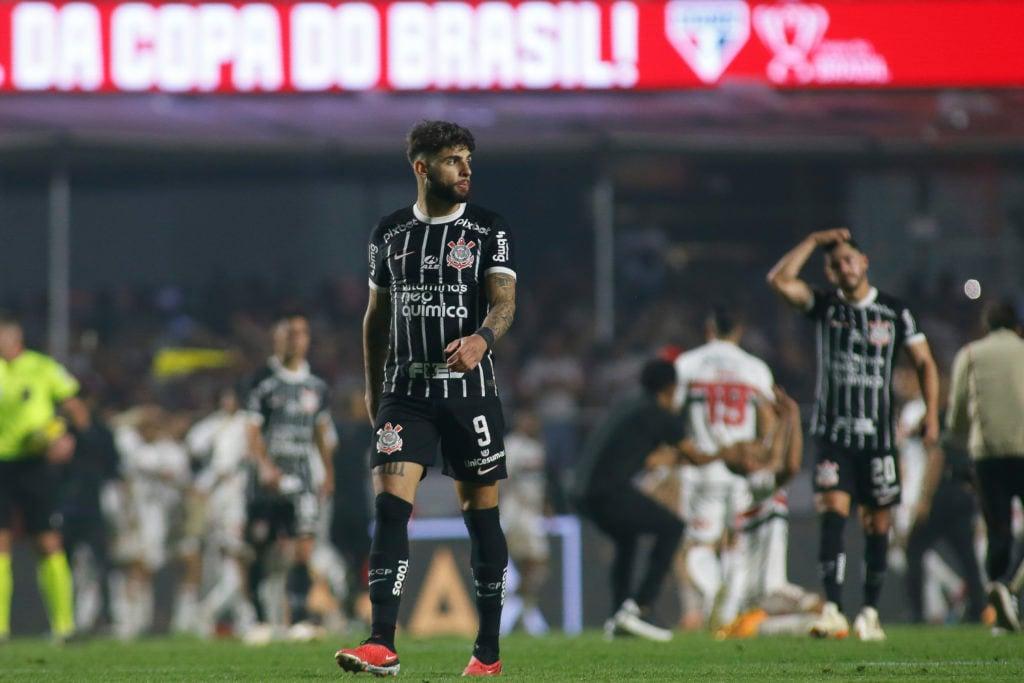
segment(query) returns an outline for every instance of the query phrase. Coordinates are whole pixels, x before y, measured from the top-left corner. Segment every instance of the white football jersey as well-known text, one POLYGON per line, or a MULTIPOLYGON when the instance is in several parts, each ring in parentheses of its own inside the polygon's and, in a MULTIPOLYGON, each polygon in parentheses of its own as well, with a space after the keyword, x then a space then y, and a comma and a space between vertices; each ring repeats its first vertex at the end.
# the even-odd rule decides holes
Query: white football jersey
POLYGON ((232 414, 217 411, 194 424, 186 436, 185 442, 193 457, 205 460, 205 466, 196 478, 195 487, 204 493, 210 494, 219 489, 244 492, 247 471, 245 466, 248 447, 246 428, 250 418, 245 411, 239 410, 232 414))
POLYGON ((123 473, 130 485, 134 496, 140 505, 171 507, 180 504, 183 492, 191 477, 188 455, 182 445, 166 437, 150 442, 145 442, 135 429, 123 426, 115 431, 115 442, 121 455, 123 473))
POLYGON ((508 479, 503 483, 502 500, 503 507, 512 504, 521 506, 537 514, 543 514, 546 485, 545 460, 544 446, 538 440, 514 430, 504 438, 508 479))
MULTIPOLYGON (((764 362, 730 342, 722 340, 715 340, 680 355, 675 362, 679 384, 676 399, 678 405, 682 406, 688 434, 702 452, 712 453, 724 446, 755 439, 757 435, 756 403, 764 398, 772 399, 774 382, 771 371, 764 362)), ((728 480, 733 476, 721 461, 697 469, 703 479, 728 480)))

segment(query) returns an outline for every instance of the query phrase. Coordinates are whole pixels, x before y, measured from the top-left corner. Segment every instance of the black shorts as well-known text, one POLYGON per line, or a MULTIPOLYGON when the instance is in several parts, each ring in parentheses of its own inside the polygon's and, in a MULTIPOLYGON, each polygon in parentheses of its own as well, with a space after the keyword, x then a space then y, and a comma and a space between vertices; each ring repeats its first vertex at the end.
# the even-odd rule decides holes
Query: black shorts
POLYGON ((507 478, 507 473, 503 439, 505 424, 500 400, 495 397, 433 399, 386 394, 382 398, 375 425, 376 439, 370 466, 375 467, 391 462, 414 462, 427 467, 434 465, 439 445, 443 461, 443 473, 457 481, 487 483, 507 478))
POLYGON ((26 531, 32 534, 60 530, 62 519, 58 509, 56 491, 59 483, 56 470, 43 457, 35 456, 11 461, 0 461, 0 529, 11 529, 13 524, 13 514, 15 507, 21 511, 26 531))
POLYGON ((817 451, 814 478, 815 491, 821 493, 837 490, 847 492, 855 502, 876 509, 890 507, 899 503, 901 498, 900 462, 897 452, 851 449, 819 439, 817 446, 817 451))
POLYGON ((300 528, 298 512, 293 497, 281 496, 267 496, 251 500, 247 506, 246 541, 253 546, 265 545, 281 538, 293 538, 303 534, 312 533, 316 530, 307 530, 300 528))

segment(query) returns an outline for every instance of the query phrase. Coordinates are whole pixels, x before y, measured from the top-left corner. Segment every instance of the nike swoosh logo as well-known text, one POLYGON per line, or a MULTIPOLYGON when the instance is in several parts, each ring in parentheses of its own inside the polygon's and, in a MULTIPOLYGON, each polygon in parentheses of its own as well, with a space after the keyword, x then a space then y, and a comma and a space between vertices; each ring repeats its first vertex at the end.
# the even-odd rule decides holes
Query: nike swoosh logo
POLYGON ((478 468, 477 472, 478 476, 482 476, 488 473, 493 470, 497 469, 498 465, 495 465, 488 468, 478 468))
POLYGON ((380 578, 382 579, 377 579, 369 581, 367 585, 372 585, 379 582, 389 580, 386 578, 380 578))
POLYGON ((416 252, 412 251, 406 251, 406 252, 399 254, 395 254, 393 258, 396 260, 404 259, 406 257, 416 252))

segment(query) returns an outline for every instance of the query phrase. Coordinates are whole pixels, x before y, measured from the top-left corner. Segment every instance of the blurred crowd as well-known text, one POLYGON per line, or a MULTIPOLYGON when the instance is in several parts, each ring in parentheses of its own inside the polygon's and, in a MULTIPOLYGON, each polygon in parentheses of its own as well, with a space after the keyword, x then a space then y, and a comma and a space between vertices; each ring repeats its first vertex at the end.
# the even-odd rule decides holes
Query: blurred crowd
MULTIPOLYGON (((805 321, 789 314, 764 285, 757 265, 694 262, 685 268, 669 268, 666 256, 640 250, 624 255, 618 272, 615 335, 603 341, 596 331, 592 281, 585 268, 568 270, 543 265, 525 275, 515 324, 497 351, 500 389, 507 409, 531 404, 540 414, 552 460, 559 467, 571 463, 579 435, 614 398, 629 389, 643 361, 657 348, 684 350, 703 343, 703 319, 711 302, 727 302, 746 312, 745 347, 768 363, 780 383, 805 402, 813 395, 813 338, 805 321)), ((188 421, 214 409, 219 389, 255 371, 269 355, 268 329, 275 313, 290 307, 308 313, 312 328, 311 367, 330 384, 336 421, 361 423, 362 368, 361 325, 366 302, 366 282, 357 275, 324 282, 312 292, 299 292, 265 279, 214 279, 203 287, 132 287, 72 292, 71 347, 65 364, 90 392, 99 411, 109 415, 153 403, 188 421), (230 354, 211 366, 164 376, 155 371, 159 352, 169 349, 217 349, 230 354)), ((951 276, 929 281, 909 276, 906 286, 886 287, 907 301, 928 337, 940 367, 948 367, 958 347, 979 334, 979 306, 967 300, 951 276)), ((21 317, 31 347, 45 348, 47 308, 44 294, 9 295, 0 305, 21 317)))
MULTIPOLYGON (((179 566, 171 626, 179 630, 212 634, 224 617, 237 627, 253 619, 243 601, 222 600, 216 586, 245 550, 211 528, 206 511, 216 504, 212 482, 223 483, 210 447, 202 438, 203 420, 238 412, 238 398, 231 390, 267 361, 271 321, 285 307, 308 313, 312 334, 309 365, 330 384, 331 410, 337 432, 335 505, 325 519, 312 569, 320 582, 311 593, 323 615, 359 616, 369 538, 368 452, 372 435, 363 403, 361 323, 366 300, 366 282, 353 276, 324 283, 313 292, 300 293, 266 280, 214 280, 203 288, 133 287, 73 293, 69 369, 79 380, 95 418, 92 434, 79 436, 79 450, 67 473, 63 498, 68 550, 75 559, 78 619, 84 627, 107 621, 125 639, 148 632, 153 626, 153 580, 162 567, 173 562, 179 566), (171 351, 200 362, 161 366, 161 354, 171 351)), ((780 384, 805 402, 813 395, 812 336, 802 321, 778 304, 749 264, 673 269, 640 248, 620 264, 615 339, 606 342, 597 336, 591 281, 580 273, 540 267, 521 288, 516 324, 497 350, 499 384, 507 410, 532 456, 526 469, 547 479, 546 485, 531 484, 528 499, 544 498, 545 511, 567 512, 573 464, 589 427, 616 398, 633 390, 641 364, 658 350, 678 351, 704 343, 702 322, 710 300, 720 295, 746 311, 745 347, 768 362, 780 384)), ((975 335, 977 312, 958 292, 951 279, 941 279, 929 288, 910 286, 903 292, 930 340, 940 367, 947 367, 957 347, 975 335)), ((543 620, 534 603, 548 550, 524 548, 522 552, 524 612, 539 631, 543 620)), ((45 298, 24 296, 0 302, 21 317, 31 347, 45 348, 45 298)))

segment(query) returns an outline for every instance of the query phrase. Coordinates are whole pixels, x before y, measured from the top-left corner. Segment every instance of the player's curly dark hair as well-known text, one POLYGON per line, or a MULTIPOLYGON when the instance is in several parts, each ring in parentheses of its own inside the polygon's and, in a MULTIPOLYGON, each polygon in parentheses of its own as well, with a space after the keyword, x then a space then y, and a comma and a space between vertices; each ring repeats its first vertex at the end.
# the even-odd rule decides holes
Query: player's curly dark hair
POLYGON ((422 155, 433 155, 448 147, 464 147, 472 153, 475 149, 475 140, 472 133, 467 129, 453 122, 423 120, 416 124, 409 133, 407 137, 407 157, 411 163, 422 155))

